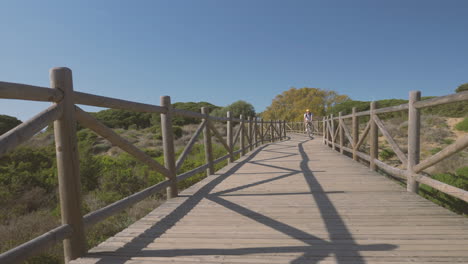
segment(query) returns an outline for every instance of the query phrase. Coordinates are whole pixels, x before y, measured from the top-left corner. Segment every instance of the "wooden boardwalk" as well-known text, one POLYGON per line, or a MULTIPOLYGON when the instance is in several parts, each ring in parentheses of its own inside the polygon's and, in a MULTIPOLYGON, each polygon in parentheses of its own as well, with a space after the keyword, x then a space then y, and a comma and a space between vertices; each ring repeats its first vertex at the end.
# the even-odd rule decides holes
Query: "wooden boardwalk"
POLYGON ((333 151, 321 143, 321 139, 308 140, 300 136, 294 136, 289 140, 271 144, 262 147, 181 193, 180 197, 170 200, 133 225, 91 250, 86 257, 72 262, 76 264, 98 264, 201 263, 411 263, 468 263, 468 219, 457 215, 418 196, 407 192, 404 187, 333 151))

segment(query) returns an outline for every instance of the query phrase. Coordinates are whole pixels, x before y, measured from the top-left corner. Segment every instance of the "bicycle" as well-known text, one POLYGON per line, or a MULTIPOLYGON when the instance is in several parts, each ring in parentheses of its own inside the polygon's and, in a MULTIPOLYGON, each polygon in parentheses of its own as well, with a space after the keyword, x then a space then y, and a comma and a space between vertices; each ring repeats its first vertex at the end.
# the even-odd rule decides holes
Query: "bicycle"
POLYGON ((306 124, 306 131, 307 135, 311 138, 313 138, 313 128, 312 121, 307 121, 306 124))

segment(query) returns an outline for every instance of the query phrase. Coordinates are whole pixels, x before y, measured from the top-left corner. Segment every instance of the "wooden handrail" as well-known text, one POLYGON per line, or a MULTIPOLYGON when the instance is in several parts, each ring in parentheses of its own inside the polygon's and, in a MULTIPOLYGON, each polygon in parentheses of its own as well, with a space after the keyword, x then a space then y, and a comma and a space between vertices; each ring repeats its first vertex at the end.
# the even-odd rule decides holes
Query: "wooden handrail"
POLYGON ((421 162, 419 161, 420 141, 420 109, 438 105, 468 100, 468 91, 458 93, 429 99, 428 100, 420 101, 421 96, 419 91, 410 91, 409 103, 377 109, 372 101, 371 106, 371 110, 358 112, 353 108, 352 114, 343 116, 333 117, 332 115, 323 118, 322 122, 323 126, 323 143, 335 149, 335 144, 339 145, 339 150, 348 152, 353 154, 353 159, 357 161, 359 158, 368 161, 372 169, 378 167, 389 174, 407 181, 407 191, 417 193, 418 191, 418 183, 422 183, 447 194, 468 202, 468 191, 440 182, 422 174, 423 170, 468 147, 468 135, 463 136, 439 152, 421 162), (387 130, 377 114, 387 113, 401 111, 408 110, 408 158, 403 152, 387 130), (378 137, 376 127, 378 127, 402 163, 407 169, 402 169, 391 166, 379 160, 377 151, 378 137), (372 115, 361 135, 359 135, 358 122, 358 116, 372 115), (370 156, 358 150, 371 130, 369 141, 371 144, 370 156), (339 143, 336 142, 337 136, 340 132, 340 127, 344 129, 344 133, 351 145, 352 149, 345 147, 341 136, 339 143), (349 135, 343 121, 346 118, 352 118, 352 135, 349 135), (333 120, 339 120, 339 127, 335 130, 333 120))
POLYGON ((0 156, 2 156, 16 147, 29 139, 37 133, 46 127, 52 122, 56 120, 63 112, 63 104, 56 104, 43 111, 29 120, 19 125, 13 129, 0 136, 0 156))
MULTIPOLYGON (((214 165, 228 159, 233 163, 235 154, 245 155, 246 151, 265 143, 263 134, 258 141, 257 133, 259 129, 256 117, 249 117, 253 120, 245 120, 242 116, 235 118, 231 116, 223 117, 209 116, 207 109, 199 113, 181 109, 173 109, 169 97, 161 97, 161 106, 130 101, 80 92, 73 91, 71 72, 68 68, 53 68, 51 72, 51 87, 56 89, 14 83, 0 82, 0 98, 55 102, 55 104, 39 114, 10 131, 0 136, 0 156, 6 153, 27 140, 55 120, 61 120, 54 126, 60 126, 56 135, 57 149, 57 158, 63 161, 60 166, 64 166, 59 173, 63 179, 59 181, 60 195, 62 201, 81 201, 81 194, 70 190, 80 190, 69 184, 79 184, 78 161, 70 161, 77 158, 77 152, 69 157, 68 149, 76 149, 76 135, 73 129, 77 121, 105 138, 154 170, 166 176, 165 180, 81 217, 81 209, 75 206, 71 208, 69 204, 65 203, 60 206, 72 221, 0 255, 0 263, 17 263, 32 255, 51 244, 65 240, 65 263, 84 254, 85 243, 83 229, 91 226, 168 187, 168 198, 178 196, 176 183, 208 169, 208 175, 214 173, 214 165), (161 126, 163 137, 164 154, 165 166, 161 165, 144 152, 133 145, 74 104, 87 105, 140 112, 161 113, 161 126), (176 176, 177 172, 203 130, 206 138, 204 143, 205 147, 211 144, 211 132, 216 137, 229 153, 214 160, 211 147, 207 148, 208 163, 176 176), (201 119, 201 124, 176 162, 173 146, 172 127, 172 115, 177 115, 201 119), (225 122, 229 126, 233 127, 233 122, 239 122, 240 126, 234 136, 231 130, 226 141, 213 125, 214 121, 225 122), (245 134, 245 123, 250 126, 250 135, 245 134), (234 151, 235 145, 240 137, 240 150, 234 151), (249 145, 245 144, 245 138, 249 139, 249 145)), ((275 139, 281 139, 281 125, 276 121, 265 122, 261 120, 260 128, 263 132, 263 124, 270 123, 273 130, 273 124, 277 124, 279 128, 278 135, 275 139)))

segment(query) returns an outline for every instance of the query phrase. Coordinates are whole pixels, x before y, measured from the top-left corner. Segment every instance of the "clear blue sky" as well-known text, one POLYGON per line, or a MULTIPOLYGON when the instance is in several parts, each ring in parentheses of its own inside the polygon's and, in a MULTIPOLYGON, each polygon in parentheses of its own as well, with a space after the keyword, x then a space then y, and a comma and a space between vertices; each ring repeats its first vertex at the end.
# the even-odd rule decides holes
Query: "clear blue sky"
MULTIPOLYGON (((421 90, 424 95, 443 95, 452 93, 457 86, 468 81, 468 0, 367 0, 279 1, 265 0, 131 1, 102 0, 82 1, 42 1, 2 0, 0 4, 0 81, 15 82, 44 86, 49 86, 48 72, 51 67, 64 66, 73 69, 75 90, 159 105, 159 95, 170 95, 173 101, 205 101, 224 106, 241 99, 252 103, 258 112, 263 111, 275 96, 292 87, 312 87, 334 90, 357 100, 407 98, 409 90, 421 90)), ((17 116, 24 121, 50 104, 0 99, 0 113, 17 116)))

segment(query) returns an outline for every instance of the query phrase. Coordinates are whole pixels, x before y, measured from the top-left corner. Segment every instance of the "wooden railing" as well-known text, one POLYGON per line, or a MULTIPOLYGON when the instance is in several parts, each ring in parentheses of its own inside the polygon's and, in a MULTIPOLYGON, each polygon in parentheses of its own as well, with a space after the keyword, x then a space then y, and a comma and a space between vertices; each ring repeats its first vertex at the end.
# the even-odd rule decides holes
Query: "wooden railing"
MULTIPOLYGON (((306 124, 303 122, 299 122, 295 121, 297 122, 287 122, 285 123, 286 127, 286 132, 291 133, 307 134, 306 129, 306 124)), ((319 117, 312 121, 312 134, 315 135, 323 135, 323 125, 324 123, 320 120, 323 119, 319 117)))
POLYGON ((55 137, 62 225, 34 239, 0 255, 0 263, 18 263, 36 254, 41 250, 63 240, 64 248, 65 262, 78 258, 86 253, 85 229, 166 188, 168 198, 178 196, 177 183, 200 172, 206 171, 207 175, 214 174, 214 165, 227 159, 232 163, 237 155, 243 155, 262 144, 284 139, 286 135, 285 123, 281 121, 266 121, 253 117, 245 117, 234 118, 229 111, 226 117, 209 116, 207 108, 202 108, 200 113, 172 108, 170 96, 162 96, 160 106, 129 101, 73 91, 72 72, 67 68, 53 68, 50 72, 51 88, 40 87, 13 83, 0 82, 0 98, 53 102, 52 106, 15 128, 0 136, 0 157, 36 134, 53 122, 55 137), (84 216, 81 213, 81 194, 78 153, 76 134, 76 121, 105 138, 151 168, 165 176, 166 180, 84 216), (77 106, 77 104, 160 114, 164 157, 164 165, 159 163, 77 106), (174 114, 203 120, 176 161, 175 157, 172 118, 174 114), (178 175, 178 171, 202 132, 207 163, 199 167, 178 175), (213 135, 229 153, 215 160, 212 149, 212 139, 213 135), (215 121, 225 122, 227 126, 226 140, 214 125, 215 121), (234 123, 239 123, 238 128, 234 133, 234 123))
POLYGON ((370 103, 370 111, 356 112, 356 108, 352 108, 352 114, 343 116, 340 112, 338 118, 331 115, 323 118, 323 143, 344 154, 346 152, 351 154, 354 160, 362 159, 368 162, 371 170, 376 170, 378 168, 393 176, 406 180, 407 184, 407 190, 410 192, 418 193, 419 183, 421 183, 457 198, 468 202, 468 191, 441 182, 433 179, 423 172, 424 169, 428 168, 457 153, 468 147, 468 135, 464 135, 442 150, 427 159, 420 161, 420 143, 421 139, 420 128, 421 124, 420 117, 420 109, 450 103, 464 101, 468 101, 468 92, 462 92, 445 96, 433 98, 428 100, 420 101, 422 94, 418 91, 410 91, 409 103, 385 108, 378 109, 375 102, 370 103), (386 128, 384 124, 378 115, 380 114, 404 111, 408 110, 408 135, 407 144, 408 150, 406 155, 386 128), (404 168, 404 169, 391 166, 379 160, 378 133, 379 129, 382 134, 393 150, 404 168), (369 116, 369 121, 361 135, 359 135, 359 118, 363 116, 369 116), (364 142, 367 135, 370 147, 369 154, 359 151, 359 148, 364 142), (343 120, 352 118, 351 132, 343 120), (348 142, 351 148, 344 146, 348 142))

